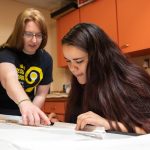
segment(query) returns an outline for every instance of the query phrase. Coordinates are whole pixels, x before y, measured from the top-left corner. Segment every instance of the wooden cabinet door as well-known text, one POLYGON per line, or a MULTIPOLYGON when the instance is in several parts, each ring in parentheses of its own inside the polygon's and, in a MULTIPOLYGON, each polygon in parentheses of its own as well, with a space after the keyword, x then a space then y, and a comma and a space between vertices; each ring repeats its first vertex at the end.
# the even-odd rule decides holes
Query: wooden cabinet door
POLYGON ((70 12, 67 14, 57 19, 56 26, 57 24, 57 54, 58 66, 61 67, 66 67, 67 65, 64 58, 62 50, 62 47, 61 40, 66 33, 75 25, 79 23, 79 9, 76 10, 71 12, 70 12))
POLYGON ((123 52, 127 53, 132 52, 137 52, 143 49, 145 49, 150 48, 150 0, 117 0, 117 14, 118 22, 119 44, 123 51, 123 52))
POLYGON ((118 42, 117 37, 117 31, 116 14, 116 5, 115 0, 97 0, 80 8, 80 21, 83 22, 87 22, 96 24, 102 28, 115 42, 118 42))
POLYGON ((66 103, 67 99, 65 98, 59 98, 61 99, 55 98, 46 98, 46 100, 42 109, 46 114, 49 114, 53 112, 54 113, 56 113, 59 121, 64 121, 64 117, 65 113, 66 103))
POLYGON ((59 114, 64 114, 65 112, 65 103, 63 102, 53 102, 55 101, 51 102, 47 101, 46 103, 45 101, 45 105, 44 109, 46 113, 51 113, 51 112, 59 114))

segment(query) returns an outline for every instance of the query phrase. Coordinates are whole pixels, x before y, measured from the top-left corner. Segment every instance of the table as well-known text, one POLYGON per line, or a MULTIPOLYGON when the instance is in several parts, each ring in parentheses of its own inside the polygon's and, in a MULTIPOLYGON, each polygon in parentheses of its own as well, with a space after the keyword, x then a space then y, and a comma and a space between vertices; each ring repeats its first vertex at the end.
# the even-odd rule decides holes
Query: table
POLYGON ((145 150, 149 149, 150 145, 150 134, 139 136, 134 136, 117 134, 109 133, 104 133, 103 138, 104 139, 100 139, 92 138, 90 137, 77 134, 72 130, 65 129, 52 127, 33 127, 25 126, 9 123, 0 123, 0 149, 9 150, 46 150, 53 149, 58 150, 62 149, 79 150, 83 149, 90 150, 100 150, 98 149, 105 150, 123 150, 132 149, 141 150, 145 150))

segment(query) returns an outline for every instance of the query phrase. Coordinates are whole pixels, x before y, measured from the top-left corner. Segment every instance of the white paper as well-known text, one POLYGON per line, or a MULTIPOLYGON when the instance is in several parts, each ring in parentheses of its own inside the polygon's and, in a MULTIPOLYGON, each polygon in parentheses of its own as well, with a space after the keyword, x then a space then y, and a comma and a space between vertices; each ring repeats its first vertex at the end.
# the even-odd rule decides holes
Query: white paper
MULTIPOLYGON (((70 123, 58 122, 54 122, 56 123, 52 126, 45 126, 41 125, 41 128, 37 128, 39 129, 50 128, 50 129, 55 131, 56 133, 57 131, 58 130, 65 131, 65 134, 67 129, 67 131, 72 130, 70 131, 74 133, 72 134, 79 134, 84 136, 88 136, 90 137, 102 139, 104 135, 105 131, 105 128, 104 127, 100 127, 90 126, 91 125, 86 126, 85 131, 79 131, 75 130, 76 124, 70 123)), ((3 123, 14 123, 18 124, 22 124, 22 120, 20 116, 4 115, 0 114, 0 122, 3 123)), ((13 124, 12 124, 12 128, 13 128, 13 124)))
POLYGON ((92 137, 79 134, 76 134, 75 130, 70 128, 59 127, 51 126, 37 127, 25 126, 18 124, 3 122, 4 123, 0 123, 0 149, 9 150, 49 150, 53 149, 58 150, 62 149, 71 150, 84 150, 82 149, 90 150, 94 149, 95 150, 125 150, 129 149, 142 150, 149 150, 150 146, 150 134, 135 137, 131 136, 118 134, 104 133, 103 139, 96 138, 92 138, 92 137), (6 149, 4 147, 5 145, 6 149), (6 145, 4 144, 7 143, 6 145))

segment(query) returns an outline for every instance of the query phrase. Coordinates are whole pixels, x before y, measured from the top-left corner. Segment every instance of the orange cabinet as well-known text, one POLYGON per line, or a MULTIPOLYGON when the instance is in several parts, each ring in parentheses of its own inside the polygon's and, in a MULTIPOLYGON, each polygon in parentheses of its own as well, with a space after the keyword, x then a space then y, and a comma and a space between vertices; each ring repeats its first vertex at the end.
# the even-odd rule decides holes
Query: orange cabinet
POLYGON ((66 102, 67 98, 46 98, 46 100, 42 109, 46 114, 50 114, 52 112, 57 114, 58 118, 60 121, 64 121, 65 110, 66 102))
POLYGON ((123 52, 127 53, 131 52, 138 53, 146 52, 144 49, 150 48, 150 5, 150 1, 148 0, 116 0, 117 2, 117 9, 118 27, 118 32, 119 44, 123 51, 123 52))
POLYGON ((115 0, 95 0, 95 1, 80 8, 80 21, 83 22, 87 22, 96 24, 102 28, 114 41, 118 42, 117 39, 117 30, 116 13, 116 5, 115 0))
POLYGON ((58 66, 61 67, 66 67, 67 65, 63 56, 62 49, 61 40, 65 33, 66 34, 70 29, 70 28, 80 22, 85 22, 92 23, 96 24, 105 30, 105 31, 113 40, 117 42, 117 36, 116 9, 116 5, 115 0, 95 0, 95 1, 77 9, 57 19, 57 44, 58 66))
POLYGON ((58 17, 56 24, 57 22, 57 54, 58 66, 61 67, 66 67, 67 65, 63 55, 62 48, 61 40, 66 33, 76 24, 79 23, 79 9, 76 10, 71 12, 59 18, 58 17))
POLYGON ((150 1, 148 0, 95 0, 95 1, 84 6, 74 11, 73 11, 62 17, 57 20, 57 26, 58 32, 57 30, 58 38, 58 66, 62 67, 66 67, 66 64, 64 60, 61 45, 61 39, 63 36, 71 27, 80 22, 87 22, 96 24, 102 28, 113 40, 117 42, 124 53, 127 53, 137 55, 149 54, 150 42, 150 19, 149 21, 150 15, 150 1))

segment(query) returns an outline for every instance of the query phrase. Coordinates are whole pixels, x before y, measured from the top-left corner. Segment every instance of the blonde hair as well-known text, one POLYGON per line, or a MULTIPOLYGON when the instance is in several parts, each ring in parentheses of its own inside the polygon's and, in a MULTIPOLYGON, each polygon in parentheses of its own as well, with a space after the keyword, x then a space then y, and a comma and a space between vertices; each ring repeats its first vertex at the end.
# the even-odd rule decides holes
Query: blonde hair
POLYGON ((39 48, 44 48, 47 42, 48 35, 47 33, 47 29, 44 16, 41 13, 41 12, 33 8, 28 8, 18 15, 13 31, 7 40, 6 43, 3 44, 2 47, 7 47, 14 48, 20 51, 22 51, 24 46, 23 40, 23 36, 25 28, 26 23, 30 21, 34 21, 39 27, 43 36, 43 38, 41 44, 39 48))

